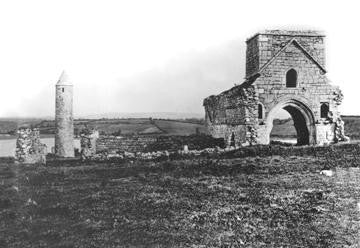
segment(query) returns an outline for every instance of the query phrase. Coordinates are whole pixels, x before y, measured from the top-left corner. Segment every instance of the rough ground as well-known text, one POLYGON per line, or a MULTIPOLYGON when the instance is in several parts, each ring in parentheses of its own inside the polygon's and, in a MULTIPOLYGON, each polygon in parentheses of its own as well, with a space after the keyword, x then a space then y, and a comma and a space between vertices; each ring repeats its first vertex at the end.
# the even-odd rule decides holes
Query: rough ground
POLYGON ((205 158, 157 162, 136 162, 108 163, 52 162, 46 167, 30 167, 15 165, 9 160, 0 159, 0 247, 177 247, 360 247, 360 211, 360 163, 356 156, 347 158, 333 153, 331 158, 308 156, 280 156, 217 160, 205 158), (325 166, 336 167, 334 176, 329 178, 318 173, 325 166))

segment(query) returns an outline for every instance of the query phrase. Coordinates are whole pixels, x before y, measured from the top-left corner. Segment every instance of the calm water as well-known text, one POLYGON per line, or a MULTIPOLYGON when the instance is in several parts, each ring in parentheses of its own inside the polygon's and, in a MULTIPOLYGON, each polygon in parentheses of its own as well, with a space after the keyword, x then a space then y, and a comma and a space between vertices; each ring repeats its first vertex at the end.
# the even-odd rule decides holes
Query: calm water
POLYGON ((278 141, 286 143, 293 144, 293 145, 297 144, 297 139, 295 138, 279 138, 273 137, 275 138, 271 138, 271 140, 276 141, 278 141))
MULTIPOLYGON (((16 143, 16 139, 7 139, 3 140, 0 140, 0 157, 9 156, 13 156, 15 155, 16 143)), ((41 142, 47 145, 47 152, 51 152, 51 148, 54 147, 54 139, 53 137, 51 138, 41 138, 41 142)), ((74 142, 75 149, 76 148, 80 149, 80 140, 75 139, 74 142)))

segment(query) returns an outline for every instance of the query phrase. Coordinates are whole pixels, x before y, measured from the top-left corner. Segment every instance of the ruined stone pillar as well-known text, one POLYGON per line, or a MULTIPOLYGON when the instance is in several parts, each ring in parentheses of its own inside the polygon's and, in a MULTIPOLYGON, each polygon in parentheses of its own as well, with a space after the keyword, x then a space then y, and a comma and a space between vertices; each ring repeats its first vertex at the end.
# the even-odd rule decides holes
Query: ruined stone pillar
POLYGON ((83 131, 81 134, 80 145, 81 143, 81 155, 82 159, 86 159, 91 157, 96 154, 96 142, 99 137, 99 132, 96 130, 83 130, 83 131))
POLYGON ((40 142, 40 133, 38 129, 21 128, 17 131, 18 135, 16 146, 16 151, 15 158, 17 163, 38 164, 46 164, 46 145, 40 142))

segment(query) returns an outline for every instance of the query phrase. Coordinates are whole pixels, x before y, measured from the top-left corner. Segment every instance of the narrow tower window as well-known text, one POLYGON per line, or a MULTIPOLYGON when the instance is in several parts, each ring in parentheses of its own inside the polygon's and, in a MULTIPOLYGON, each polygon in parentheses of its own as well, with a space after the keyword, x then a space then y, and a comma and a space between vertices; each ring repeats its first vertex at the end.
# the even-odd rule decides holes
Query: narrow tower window
POLYGON ((231 135, 230 141, 230 145, 231 147, 235 147, 235 135, 233 132, 231 135))
POLYGON ((62 92, 64 92, 64 88, 62 88, 62 92))
POLYGON ((323 103, 321 103, 320 111, 321 113, 321 118, 327 118, 329 113, 329 103, 325 102, 323 103))
POLYGON ((293 88, 297 86, 297 74, 296 70, 292 69, 291 68, 288 72, 287 70, 286 77, 286 87, 291 88, 293 88))
POLYGON ((262 104, 259 103, 258 106, 258 119, 263 119, 263 108, 262 104))

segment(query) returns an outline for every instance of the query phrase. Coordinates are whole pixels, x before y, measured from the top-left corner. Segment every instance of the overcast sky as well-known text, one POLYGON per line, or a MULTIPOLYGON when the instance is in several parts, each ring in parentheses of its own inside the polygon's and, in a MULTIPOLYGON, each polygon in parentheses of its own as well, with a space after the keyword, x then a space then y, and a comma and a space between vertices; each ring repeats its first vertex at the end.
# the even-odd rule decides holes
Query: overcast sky
POLYGON ((54 116, 54 86, 63 69, 67 71, 74 84, 74 109, 76 117, 102 113, 117 112, 184 112, 203 113, 202 100, 210 94, 216 94, 234 85, 243 81, 245 70, 245 39, 260 30, 276 28, 298 28, 323 30, 327 36, 327 64, 328 76, 332 83, 340 86, 345 96, 341 109, 343 113, 360 115, 359 100, 360 81, 357 76, 360 54, 358 43, 360 39, 359 25, 360 21, 359 7, 355 1, 317 1, 311 0, 293 1, 212 1, 208 0, 200 1, 164 1, 109 1, 105 0, 93 1, 62 0, 0 1, 0 80, 1 84, 0 117, 17 116, 54 116))

